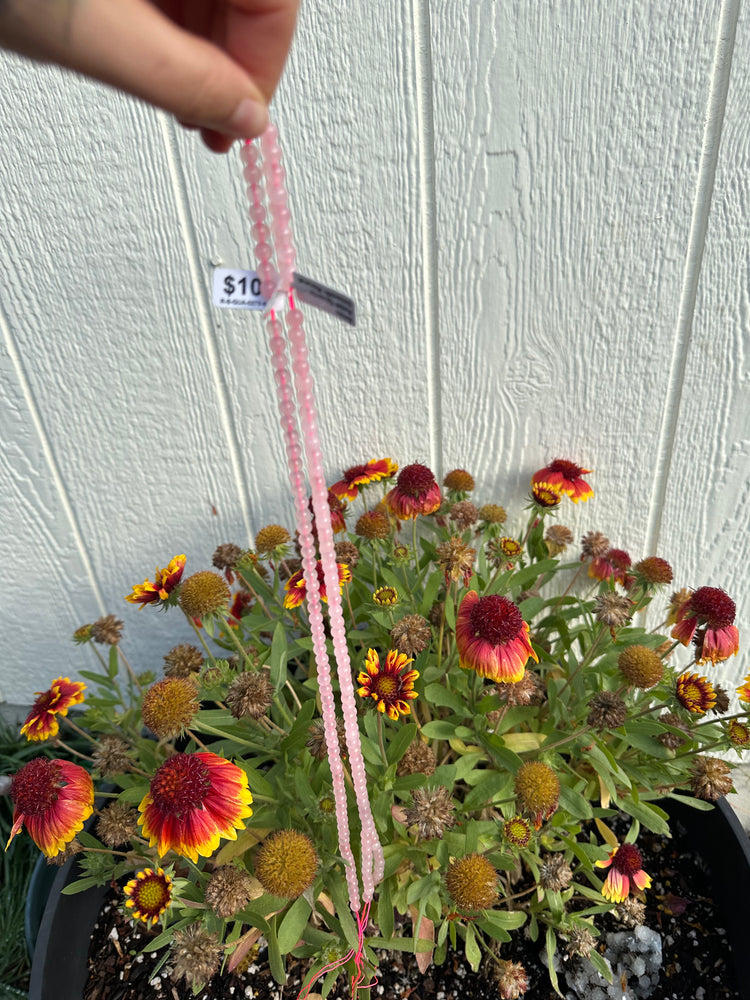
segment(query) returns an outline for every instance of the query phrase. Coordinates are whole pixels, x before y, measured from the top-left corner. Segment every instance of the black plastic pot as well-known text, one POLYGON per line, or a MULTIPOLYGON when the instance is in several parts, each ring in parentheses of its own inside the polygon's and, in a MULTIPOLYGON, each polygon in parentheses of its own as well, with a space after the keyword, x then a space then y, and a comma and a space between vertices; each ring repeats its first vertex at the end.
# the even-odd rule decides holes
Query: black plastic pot
MULTIPOLYGON (((685 829, 695 850, 704 860, 711 873, 719 919, 726 928, 741 1000, 750 1000, 750 979, 747 975, 744 950, 750 937, 750 914, 745 904, 750 895, 750 840, 726 800, 720 799, 715 810, 702 812, 673 800, 663 803, 672 821, 685 829)), ((75 858, 57 872, 39 929, 32 967, 29 1000, 81 1000, 87 976, 87 958, 89 938, 106 893, 106 886, 71 895, 63 895, 61 889, 76 879, 75 858)))

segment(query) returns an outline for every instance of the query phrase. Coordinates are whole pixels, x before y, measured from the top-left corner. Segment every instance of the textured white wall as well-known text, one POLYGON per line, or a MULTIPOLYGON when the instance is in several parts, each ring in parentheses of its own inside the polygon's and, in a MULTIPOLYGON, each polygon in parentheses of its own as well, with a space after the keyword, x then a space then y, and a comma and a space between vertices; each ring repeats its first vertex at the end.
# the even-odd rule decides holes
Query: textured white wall
MULTIPOLYGON (((723 109, 721 53, 727 54, 738 0, 697 0, 675 13, 657 0, 600 5, 562 0, 411 0, 357 4, 307 2, 275 108, 288 163, 301 271, 354 294, 360 313, 356 331, 307 310, 324 448, 331 480, 348 464, 388 454, 402 464, 426 460, 440 473, 460 464, 476 474, 479 498, 519 508, 531 473, 551 457, 569 456, 594 469, 596 498, 566 519, 575 530, 601 529, 638 559, 653 550, 672 561, 679 585, 722 585, 737 599, 739 627, 750 629, 745 567, 750 559, 748 348, 750 14, 742 7, 715 181, 710 156, 723 109)), ((291 516, 270 371, 258 315, 213 308, 208 290, 213 266, 253 266, 239 157, 215 158, 161 115, 92 83, 0 55, 0 564, 4 581, 0 653, 0 688, 9 701, 25 701, 57 675, 87 664, 67 640, 75 626, 111 611, 124 618, 133 660, 157 667, 173 642, 190 638, 178 621, 124 604, 129 588, 180 551, 188 553, 188 572, 205 567, 219 542, 247 543, 262 524, 291 516)), ((734 684, 750 669, 742 654, 716 673, 734 684)))

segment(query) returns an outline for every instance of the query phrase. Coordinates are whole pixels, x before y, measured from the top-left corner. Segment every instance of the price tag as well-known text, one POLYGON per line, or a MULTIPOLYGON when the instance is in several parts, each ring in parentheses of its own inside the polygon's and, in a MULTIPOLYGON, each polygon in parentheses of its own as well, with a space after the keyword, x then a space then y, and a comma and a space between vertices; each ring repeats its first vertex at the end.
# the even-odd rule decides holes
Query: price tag
POLYGON ((253 271, 236 269, 216 268, 213 273, 213 304, 221 308, 240 308, 264 311, 267 301, 261 296, 260 291, 261 282, 257 272, 253 271))

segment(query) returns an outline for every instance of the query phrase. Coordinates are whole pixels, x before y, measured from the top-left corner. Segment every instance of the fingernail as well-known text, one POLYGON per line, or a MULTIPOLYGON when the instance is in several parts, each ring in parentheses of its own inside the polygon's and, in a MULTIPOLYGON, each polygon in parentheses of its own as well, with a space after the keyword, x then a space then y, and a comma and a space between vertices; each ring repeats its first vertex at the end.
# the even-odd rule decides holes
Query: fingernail
POLYGON ((237 107, 233 115, 226 124, 226 131, 238 138, 254 138, 262 134, 269 122, 268 111, 265 105, 248 98, 244 98, 237 107))

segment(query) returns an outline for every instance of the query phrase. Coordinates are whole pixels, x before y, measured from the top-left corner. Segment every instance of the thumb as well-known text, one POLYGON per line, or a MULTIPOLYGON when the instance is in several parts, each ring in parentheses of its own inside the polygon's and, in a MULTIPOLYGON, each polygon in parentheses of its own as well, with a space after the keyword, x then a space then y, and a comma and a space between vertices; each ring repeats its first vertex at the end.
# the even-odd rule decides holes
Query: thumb
POLYGON ((54 61, 118 88, 174 114, 181 122, 236 138, 253 138, 261 134, 267 124, 268 116, 264 94, 251 76, 218 46, 179 27, 146 0, 91 0, 79 5, 51 5, 52 9, 68 9, 67 14, 47 19, 43 32, 38 28, 39 0, 21 0, 14 47, 34 57, 54 61))

